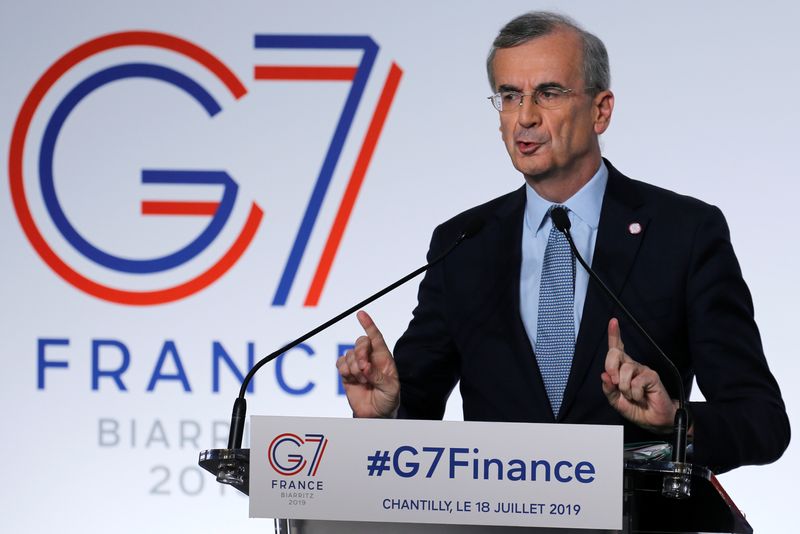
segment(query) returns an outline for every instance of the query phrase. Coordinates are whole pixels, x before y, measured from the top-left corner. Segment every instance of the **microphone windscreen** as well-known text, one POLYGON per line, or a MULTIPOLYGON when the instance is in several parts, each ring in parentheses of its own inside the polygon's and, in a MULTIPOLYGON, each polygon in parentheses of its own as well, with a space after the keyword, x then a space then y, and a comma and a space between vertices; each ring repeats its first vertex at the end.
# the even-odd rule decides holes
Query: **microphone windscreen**
POLYGON ((570 229, 571 225, 567 212, 563 207, 557 207, 552 209, 550 213, 553 223, 560 232, 564 232, 570 229))
POLYGON ((468 221, 463 230, 462 235, 462 239, 468 239, 474 237, 478 233, 479 233, 485 224, 485 220, 479 217, 475 217, 468 221))

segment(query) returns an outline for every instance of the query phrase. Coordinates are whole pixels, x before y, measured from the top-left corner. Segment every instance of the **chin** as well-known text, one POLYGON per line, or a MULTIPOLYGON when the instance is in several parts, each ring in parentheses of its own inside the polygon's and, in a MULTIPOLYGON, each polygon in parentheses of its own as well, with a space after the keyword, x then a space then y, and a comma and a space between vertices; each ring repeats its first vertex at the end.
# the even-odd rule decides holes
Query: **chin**
POLYGON ((535 180, 539 178, 543 178, 552 170, 551 166, 541 164, 533 165, 529 162, 524 162, 527 164, 519 164, 515 161, 515 168, 524 175, 535 180))

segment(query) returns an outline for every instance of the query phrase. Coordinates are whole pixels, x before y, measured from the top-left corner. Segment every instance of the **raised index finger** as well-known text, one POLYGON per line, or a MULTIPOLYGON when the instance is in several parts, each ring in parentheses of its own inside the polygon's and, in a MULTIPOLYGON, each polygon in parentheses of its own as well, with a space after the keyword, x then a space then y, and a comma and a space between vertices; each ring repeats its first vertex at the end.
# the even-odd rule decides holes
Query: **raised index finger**
POLYGON ((609 350, 614 349, 618 349, 624 352, 624 345, 621 338, 621 334, 618 320, 616 318, 612 318, 609 322, 608 329, 608 346, 609 350))
POLYGON ((369 338, 374 350, 388 350, 381 332, 367 312, 362 310, 357 313, 357 318, 362 327, 369 338))

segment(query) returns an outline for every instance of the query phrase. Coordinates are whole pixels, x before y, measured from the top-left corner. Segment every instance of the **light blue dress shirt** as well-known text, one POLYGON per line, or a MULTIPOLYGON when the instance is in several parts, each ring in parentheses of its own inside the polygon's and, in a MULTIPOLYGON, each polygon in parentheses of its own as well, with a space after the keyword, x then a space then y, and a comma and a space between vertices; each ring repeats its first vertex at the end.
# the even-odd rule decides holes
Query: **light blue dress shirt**
MULTIPOLYGON (((535 350, 538 315, 539 293, 543 260, 552 221, 547 215, 548 210, 554 203, 540 197, 530 185, 526 185, 526 205, 523 225, 522 246, 522 260, 520 280, 520 311, 524 326, 532 346, 535 350)), ((571 235, 578 250, 587 263, 591 265, 595 246, 603 198, 608 178, 608 171, 602 160, 600 167, 588 183, 563 204, 569 209, 569 217, 571 224, 571 235)), ((576 338, 578 333, 589 280, 589 275, 576 260, 576 272, 574 302, 574 317, 576 338)))

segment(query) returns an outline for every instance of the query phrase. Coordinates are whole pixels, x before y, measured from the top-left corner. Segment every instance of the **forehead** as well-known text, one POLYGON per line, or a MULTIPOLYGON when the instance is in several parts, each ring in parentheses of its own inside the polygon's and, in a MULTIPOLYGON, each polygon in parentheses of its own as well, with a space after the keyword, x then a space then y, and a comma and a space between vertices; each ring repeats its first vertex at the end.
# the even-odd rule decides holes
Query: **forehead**
POLYGON ((561 30, 533 39, 515 47, 498 49, 494 57, 493 68, 496 86, 509 85, 528 90, 542 83, 556 82, 568 87, 576 87, 583 83, 582 42, 577 33, 569 30, 561 30))

